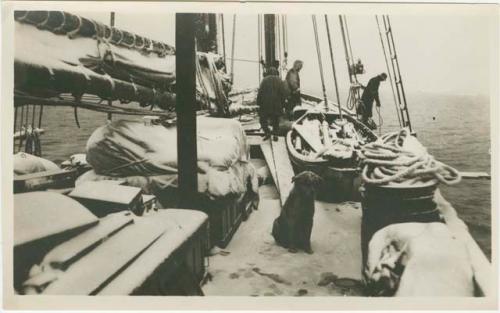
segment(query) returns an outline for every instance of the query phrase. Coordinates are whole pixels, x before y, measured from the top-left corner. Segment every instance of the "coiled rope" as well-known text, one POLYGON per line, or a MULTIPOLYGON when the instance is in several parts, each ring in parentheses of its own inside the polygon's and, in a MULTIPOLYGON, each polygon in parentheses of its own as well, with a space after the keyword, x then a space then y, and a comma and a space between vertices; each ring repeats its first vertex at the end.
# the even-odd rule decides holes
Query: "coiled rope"
POLYGON ((403 128, 401 131, 389 133, 381 137, 377 141, 364 145, 358 153, 363 169, 361 174, 362 180, 366 183, 374 185, 381 185, 393 182, 408 185, 436 180, 447 185, 457 184, 461 179, 460 173, 455 169, 443 163, 438 161, 423 148, 418 151, 413 151, 403 147, 406 141, 411 135, 408 128, 403 128))

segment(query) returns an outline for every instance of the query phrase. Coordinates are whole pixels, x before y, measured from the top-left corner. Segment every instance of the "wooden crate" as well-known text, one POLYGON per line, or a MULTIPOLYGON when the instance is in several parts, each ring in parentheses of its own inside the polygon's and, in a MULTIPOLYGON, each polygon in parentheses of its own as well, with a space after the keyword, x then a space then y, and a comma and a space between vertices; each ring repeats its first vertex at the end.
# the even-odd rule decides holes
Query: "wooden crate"
MULTIPOLYGON (((236 231, 243 220, 247 219, 252 210, 255 206, 258 196, 251 191, 247 191, 247 193, 238 198, 234 196, 229 196, 216 199, 209 199, 206 195, 198 193, 194 196, 194 202, 196 205, 196 209, 205 213, 209 216, 209 228, 210 238, 209 247, 217 246, 223 248, 227 246, 236 231)), ((171 207, 176 207, 178 202, 178 194, 176 188, 167 188, 156 195, 162 207, 166 208, 171 207)))
POLYGON ((143 284, 135 289, 131 295, 168 296, 185 296, 194 295, 203 296, 200 284, 206 273, 205 258, 208 252, 209 246, 209 226, 207 222, 188 240, 167 259, 145 280, 143 284))

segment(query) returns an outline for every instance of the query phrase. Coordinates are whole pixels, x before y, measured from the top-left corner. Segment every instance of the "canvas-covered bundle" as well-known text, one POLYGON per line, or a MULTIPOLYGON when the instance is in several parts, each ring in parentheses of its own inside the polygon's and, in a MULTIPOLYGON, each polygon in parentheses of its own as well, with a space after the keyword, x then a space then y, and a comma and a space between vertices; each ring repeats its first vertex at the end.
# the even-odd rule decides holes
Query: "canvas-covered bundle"
MULTIPOLYGON (((160 125, 147 126, 140 122, 132 121, 118 120, 95 130, 87 142, 87 161, 94 169, 80 177, 79 181, 109 179, 124 179, 129 184, 143 188, 147 193, 154 193, 163 189, 177 186, 177 131, 175 126, 167 127, 160 125)), ((249 186, 256 191, 258 182, 256 172, 249 160, 249 150, 244 132, 240 124, 234 120, 204 117, 199 117, 197 121, 198 135, 197 141, 198 159, 198 191, 208 195, 211 199, 231 194, 238 195, 244 194, 249 186)))

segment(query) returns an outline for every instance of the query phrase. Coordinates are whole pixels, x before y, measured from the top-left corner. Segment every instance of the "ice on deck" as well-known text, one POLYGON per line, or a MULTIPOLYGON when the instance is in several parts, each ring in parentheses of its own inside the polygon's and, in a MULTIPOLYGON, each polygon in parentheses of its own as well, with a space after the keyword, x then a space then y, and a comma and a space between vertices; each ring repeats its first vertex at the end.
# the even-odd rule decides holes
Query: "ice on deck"
POLYGON ((217 251, 215 255, 210 257, 208 271, 212 277, 203 287, 203 292, 208 296, 322 296, 361 295, 361 247, 360 243, 361 209, 360 203, 346 203, 336 204, 317 202, 311 239, 314 252, 312 255, 300 252, 294 254, 277 245, 271 235, 273 221, 279 215, 280 209, 279 197, 274 186, 265 185, 259 188, 260 202, 258 210, 253 212, 247 222, 243 223, 226 249, 217 251), (325 277, 322 286, 317 284, 325 277))

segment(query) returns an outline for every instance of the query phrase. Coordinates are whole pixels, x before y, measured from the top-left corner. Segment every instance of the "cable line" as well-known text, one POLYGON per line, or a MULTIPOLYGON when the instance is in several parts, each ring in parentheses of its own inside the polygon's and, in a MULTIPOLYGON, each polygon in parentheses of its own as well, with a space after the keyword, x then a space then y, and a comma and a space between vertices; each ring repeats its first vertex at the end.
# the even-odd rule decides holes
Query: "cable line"
POLYGON ((384 56, 384 59, 386 66, 387 71, 389 76, 390 84, 392 92, 396 113, 400 127, 402 127, 402 124, 400 114, 397 103, 396 94, 395 89, 393 83, 393 77, 390 69, 386 51, 380 26, 378 16, 376 15, 375 17, 376 19, 379 35, 382 48, 384 56))
POLYGON ((322 88, 325 105, 325 109, 329 108, 328 107, 327 97, 325 85, 323 72, 323 68, 321 56, 320 47, 319 43, 317 26, 316 17, 315 15, 312 15, 312 19, 315 38, 316 48, 318 59, 320 73, 321 79, 322 88))
POLYGON ((235 38, 236 20, 236 14, 234 14, 233 17, 233 21, 232 38, 232 42, 231 61, 231 75, 230 73, 231 80, 231 84, 233 84, 234 80, 234 62, 235 44, 235 38))
POLYGON ((331 38, 330 33, 328 18, 326 14, 325 15, 325 21, 328 39, 330 55, 334 80, 334 84, 335 88, 336 96, 338 107, 340 118, 341 120, 342 118, 342 111, 339 93, 337 81, 336 71, 335 67, 333 51, 331 38))

